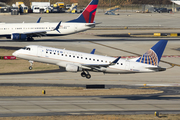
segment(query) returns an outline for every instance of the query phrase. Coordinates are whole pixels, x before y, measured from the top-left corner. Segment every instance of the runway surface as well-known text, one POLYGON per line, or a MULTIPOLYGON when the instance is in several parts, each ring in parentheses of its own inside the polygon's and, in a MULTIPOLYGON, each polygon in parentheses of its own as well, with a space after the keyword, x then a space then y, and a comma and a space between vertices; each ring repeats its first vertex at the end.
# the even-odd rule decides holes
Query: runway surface
MULTIPOLYGON (((0 117, 21 116, 41 116, 64 115, 81 115, 104 114, 153 114, 156 110, 165 113, 180 113, 180 97, 179 93, 180 85, 180 57, 163 57, 160 66, 168 69, 163 72, 135 74, 107 74, 91 72, 92 78, 88 80, 80 76, 80 72, 76 73, 65 72, 64 70, 60 69, 37 71, 31 71, 7 73, 0 73, 0 86, 57 86, 80 87, 91 84, 104 84, 110 88, 113 87, 125 87, 130 89, 144 86, 145 83, 147 87, 160 86, 151 89, 156 89, 164 91, 162 94, 142 95, 106 96, 63 96, 61 97, 57 96, 53 97, 49 96, 37 97, 4 97, 0 96, 0 117)), ((14 41, 4 38, 0 38, 0 47, 13 47, 14 50, 29 45, 39 45, 59 48, 89 53, 96 47, 96 52, 95 54, 111 56, 133 56, 142 55, 158 41, 162 39, 167 39, 169 41, 163 55, 171 56, 180 55, 180 40, 178 37, 172 38, 166 38, 162 37, 158 38, 141 38, 117 36, 117 34, 138 33, 171 32, 175 33, 179 31, 173 29, 169 30, 125 30, 90 30, 80 33, 72 35, 57 37, 53 37, 35 38, 35 41, 30 42, 24 41, 14 41), (112 35, 116 34, 116 36, 112 35)), ((129 25, 130 27, 137 26, 143 27, 144 26, 148 27, 173 28, 179 28, 178 19, 179 14, 135 14, 133 13, 127 16, 127 14, 123 14, 119 16, 105 16, 99 13, 98 12, 99 17, 96 18, 96 21, 103 22, 102 26, 112 26, 112 18, 115 21, 113 26, 125 26, 129 25)), ((11 16, 3 16, 0 20, 2 22, 23 22, 21 21, 32 22, 36 21, 39 15, 33 14, 32 15, 22 16, 13 16, 14 19, 8 19, 13 17, 11 16)), ((51 14, 42 14, 47 19, 42 19, 42 21, 59 21, 59 16, 51 14)), ((69 20, 76 17, 77 15, 64 14, 63 20, 69 20)), ((33 67, 37 67, 35 63, 33 67)))
POLYGON ((162 113, 180 113, 180 95, 133 95, 129 96, 97 96, 89 97, 91 96, 81 97, 72 97, 74 96, 66 97, 1 97, 0 100, 0 117, 31 116, 42 116, 63 115, 83 115, 104 114, 152 114, 156 111, 158 111, 162 113))
MULTIPOLYGON (((171 86, 166 88, 162 87, 156 89, 160 90, 165 92, 161 94, 147 95, 137 95, 115 96, 76 96, 65 97, 67 96, 59 97, 60 96, 52 97, 46 97, 48 96, 40 97, 0 97, 0 117, 21 116, 41 116, 64 115, 81 115, 104 114, 152 114, 156 111, 163 113, 174 113, 172 114, 180 113, 180 97, 179 93, 180 80, 179 82, 180 75, 179 73, 180 71, 178 66, 172 66, 166 63, 160 62, 160 66, 168 68, 166 71, 162 72, 151 73, 133 74, 106 74, 90 72, 92 79, 88 80, 80 76, 80 73, 70 73, 60 69, 56 70, 46 71, 38 71, 40 72, 31 71, 15 73, 2 73, 0 79, 0 85, 3 86, 45 86, 56 86, 81 87, 90 84, 105 84, 106 86, 117 87, 122 87, 123 85, 127 88, 135 88, 147 84, 147 86, 171 86)), ((25 46, 28 44, 36 44, 52 46, 59 47, 57 48, 65 47, 68 49, 80 51, 85 52, 89 52, 92 48, 96 48, 96 54, 108 55, 117 56, 121 55, 124 56, 131 56, 142 54, 155 44, 159 39, 146 39, 146 41, 138 41, 138 37, 136 40, 128 38, 126 42, 125 40, 121 41, 116 40, 114 41, 94 41, 88 42, 84 41, 64 42, 42 42, 38 41, 30 42, 2 42, 2 46, 6 46, 11 47, 11 46, 18 47, 25 46)), ((169 39, 167 47, 163 55, 177 55, 180 53, 177 49, 179 48, 180 42, 177 38, 169 39)), ((162 60, 179 65, 180 63, 180 58, 162 58, 162 60)))

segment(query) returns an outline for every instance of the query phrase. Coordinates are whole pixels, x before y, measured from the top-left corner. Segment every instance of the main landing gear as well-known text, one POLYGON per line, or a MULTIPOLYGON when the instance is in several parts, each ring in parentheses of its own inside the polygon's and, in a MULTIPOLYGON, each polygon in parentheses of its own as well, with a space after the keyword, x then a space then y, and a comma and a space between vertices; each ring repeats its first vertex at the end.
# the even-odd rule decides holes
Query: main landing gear
POLYGON ((30 64, 29 69, 30 70, 32 70, 33 62, 35 61, 29 61, 30 64))
POLYGON ((91 76, 88 71, 85 71, 88 73, 85 73, 85 72, 84 70, 81 74, 82 77, 86 77, 88 79, 92 78, 91 77, 91 76))
POLYGON ((33 41, 35 40, 31 37, 27 37, 27 41, 33 41))

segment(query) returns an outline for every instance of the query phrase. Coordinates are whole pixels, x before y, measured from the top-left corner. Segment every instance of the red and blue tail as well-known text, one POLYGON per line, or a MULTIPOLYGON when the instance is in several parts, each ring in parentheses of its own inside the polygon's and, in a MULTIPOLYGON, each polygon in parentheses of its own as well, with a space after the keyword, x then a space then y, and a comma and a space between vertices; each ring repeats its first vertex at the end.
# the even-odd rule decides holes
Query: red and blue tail
POLYGON ((80 15, 78 18, 67 22, 73 22, 88 23, 93 23, 94 21, 95 16, 98 4, 98 1, 100 0, 92 0, 82 13, 80 15))

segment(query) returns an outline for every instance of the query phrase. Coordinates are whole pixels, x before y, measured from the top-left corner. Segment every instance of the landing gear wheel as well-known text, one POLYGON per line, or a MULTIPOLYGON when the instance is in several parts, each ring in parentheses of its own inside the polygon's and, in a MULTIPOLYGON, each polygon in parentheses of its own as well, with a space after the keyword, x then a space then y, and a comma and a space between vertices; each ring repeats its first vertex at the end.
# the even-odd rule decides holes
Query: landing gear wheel
POLYGON ((86 77, 86 73, 84 72, 82 72, 81 75, 82 77, 86 77))
POLYGON ((86 74, 86 78, 89 79, 91 78, 91 75, 90 74, 86 74))
POLYGON ((31 67, 30 65, 29 70, 32 70, 32 66, 31 67))
POLYGON ((29 60, 30 65, 29 70, 32 70, 33 63, 34 61, 29 60))

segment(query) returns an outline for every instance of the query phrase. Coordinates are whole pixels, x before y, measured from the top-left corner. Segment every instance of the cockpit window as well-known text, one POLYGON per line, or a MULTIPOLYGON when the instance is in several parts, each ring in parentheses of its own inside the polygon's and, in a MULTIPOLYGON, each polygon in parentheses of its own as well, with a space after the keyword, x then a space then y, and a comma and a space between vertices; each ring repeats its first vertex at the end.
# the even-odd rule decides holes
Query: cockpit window
POLYGON ((29 46, 28 48, 25 49, 27 50, 31 51, 30 50, 29 46))
POLYGON ((26 47, 22 47, 24 48, 20 48, 26 50, 26 47))
POLYGON ((28 47, 25 47, 20 49, 29 50, 30 51, 32 49, 28 47))

